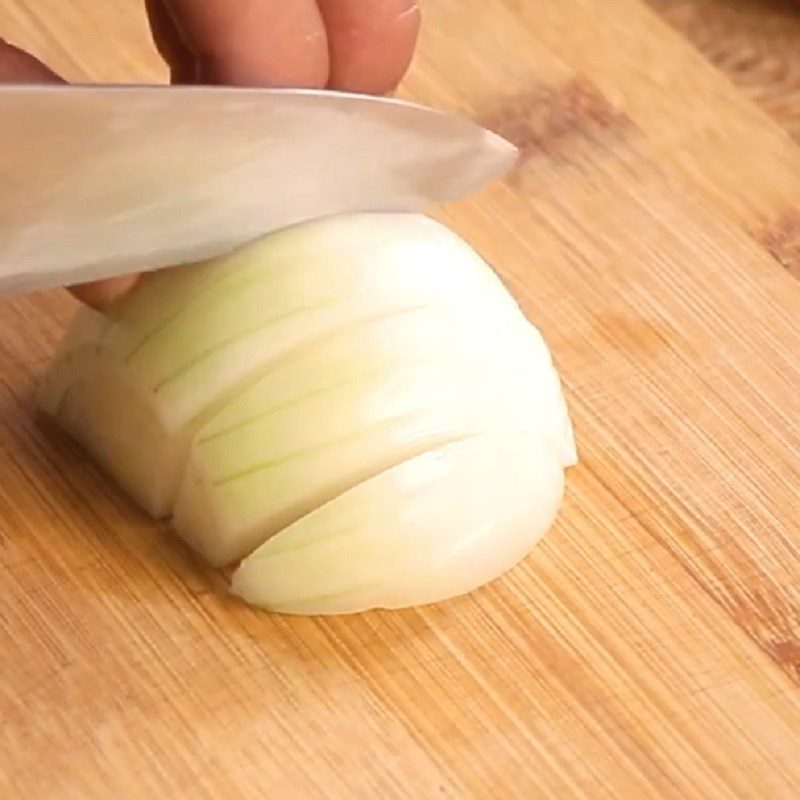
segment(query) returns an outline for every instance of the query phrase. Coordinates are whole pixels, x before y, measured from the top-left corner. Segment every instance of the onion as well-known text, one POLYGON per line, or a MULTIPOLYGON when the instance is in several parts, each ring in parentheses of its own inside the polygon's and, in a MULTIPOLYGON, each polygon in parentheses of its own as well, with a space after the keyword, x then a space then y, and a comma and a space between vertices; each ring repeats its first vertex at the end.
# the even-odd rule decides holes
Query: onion
POLYGON ((176 532, 215 566, 240 563, 232 588, 250 602, 288 613, 338 613, 432 602, 468 591, 500 575, 527 554, 552 523, 562 499, 564 468, 577 461, 572 431, 560 385, 547 347, 493 272, 465 242, 437 223, 420 215, 358 214, 323 219, 284 229, 227 256, 150 275, 104 315, 85 308, 79 311, 43 384, 39 402, 153 517, 171 518, 176 532))

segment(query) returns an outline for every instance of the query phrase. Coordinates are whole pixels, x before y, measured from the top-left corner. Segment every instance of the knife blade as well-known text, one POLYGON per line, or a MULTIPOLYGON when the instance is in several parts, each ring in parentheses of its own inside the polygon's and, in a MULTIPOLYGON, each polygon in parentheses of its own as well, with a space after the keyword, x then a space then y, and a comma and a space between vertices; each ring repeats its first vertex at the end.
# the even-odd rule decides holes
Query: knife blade
POLYGON ((512 144, 466 119, 401 100, 325 91, 218 87, 0 85, 0 294, 80 282, 210 258, 278 228, 330 214, 361 211, 424 212, 439 203, 460 198, 507 171, 518 155, 512 144))

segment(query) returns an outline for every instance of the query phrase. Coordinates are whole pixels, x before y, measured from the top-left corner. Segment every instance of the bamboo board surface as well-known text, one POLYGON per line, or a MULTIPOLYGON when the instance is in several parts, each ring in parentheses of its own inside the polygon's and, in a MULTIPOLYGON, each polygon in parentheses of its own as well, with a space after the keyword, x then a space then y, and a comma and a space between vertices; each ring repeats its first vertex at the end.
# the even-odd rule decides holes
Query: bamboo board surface
MULTIPOLYGON (((508 576, 471 596, 425 609, 326 620, 276 617, 249 609, 225 595, 218 577, 135 510, 71 443, 35 425, 29 397, 71 307, 61 291, 4 301, 0 314, 0 797, 83 798, 560 798, 798 798, 800 792, 800 151, 788 136, 639 0, 428 0, 420 53, 403 92, 425 102, 468 112, 517 142, 528 156, 517 174, 440 214, 490 260, 550 343, 564 380, 581 452, 558 525, 534 554, 508 576)), ((73 80, 163 79, 136 2, 14 0, 0 8, 0 31, 73 80)))
POLYGON ((800 139, 800 3, 794 0, 669 0, 647 0, 648 4, 657 11, 677 30, 686 36, 710 61, 727 75, 745 93, 796 139, 800 139))

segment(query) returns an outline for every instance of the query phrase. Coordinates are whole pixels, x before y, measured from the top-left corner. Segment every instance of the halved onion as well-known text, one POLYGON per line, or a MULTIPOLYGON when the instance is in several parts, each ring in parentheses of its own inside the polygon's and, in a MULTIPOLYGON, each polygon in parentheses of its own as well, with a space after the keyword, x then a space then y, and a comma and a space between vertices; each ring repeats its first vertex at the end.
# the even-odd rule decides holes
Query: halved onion
POLYGON ((524 556, 552 523, 562 495, 564 469, 576 460, 572 431, 558 378, 543 338, 526 319, 494 273, 466 243, 439 224, 419 215, 359 214, 324 219, 280 231, 223 258, 152 274, 105 315, 82 309, 68 333, 41 391, 41 404, 155 517, 171 517, 178 533, 216 566, 243 560, 233 587, 252 602, 281 610, 323 613, 428 602, 472 589, 506 570, 524 556))

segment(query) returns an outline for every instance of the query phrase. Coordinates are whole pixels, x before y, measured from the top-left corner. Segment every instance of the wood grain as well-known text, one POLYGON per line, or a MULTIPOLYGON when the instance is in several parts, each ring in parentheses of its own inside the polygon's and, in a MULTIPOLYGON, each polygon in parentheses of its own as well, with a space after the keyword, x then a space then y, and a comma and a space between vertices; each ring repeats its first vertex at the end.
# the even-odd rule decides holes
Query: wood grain
POLYGON ((649 5, 659 12, 663 18, 689 39, 710 61, 727 75, 738 87, 796 139, 800 139, 800 4, 795 0, 648 0, 649 5))
MULTIPOLYGON (((800 796, 800 341, 800 285, 791 273, 800 207, 800 152, 782 131, 638 0, 544 0, 428 0, 421 52, 403 91, 419 100, 472 113, 516 140, 527 154, 519 173, 440 214, 489 258, 553 347, 577 427, 583 464, 571 473, 564 513, 546 542, 512 574, 471 596, 426 609, 328 620, 284 618, 256 612, 227 597, 219 578, 135 510, 67 441, 34 422, 29 398, 32 382, 45 363, 71 305, 59 291, 3 302, 0 315, 0 795, 51 798, 522 798, 795 798, 800 796)), ((66 0, 45 16, 33 0, 16 0, 0 9, 2 35, 28 45, 72 78, 141 80, 162 77, 135 1, 66 0)))

